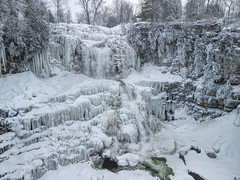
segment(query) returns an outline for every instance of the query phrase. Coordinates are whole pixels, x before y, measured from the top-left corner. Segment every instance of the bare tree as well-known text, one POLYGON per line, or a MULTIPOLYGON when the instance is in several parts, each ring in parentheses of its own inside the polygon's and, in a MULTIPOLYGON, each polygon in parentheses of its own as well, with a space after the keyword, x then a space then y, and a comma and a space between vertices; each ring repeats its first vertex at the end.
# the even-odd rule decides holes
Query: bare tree
POLYGON ((92 0, 91 3, 92 3, 93 13, 93 19, 94 23, 97 23, 99 16, 100 18, 101 11, 103 8, 103 6, 105 2, 104 0, 92 0))
POLYGON ((196 20, 204 18, 205 11, 206 5, 206 0, 188 0, 186 6, 186 18, 189 19, 196 20))
POLYGON ((240 0, 236 0, 236 4, 235 2, 236 6, 236 15, 239 19, 240 17, 240 0))
POLYGON ((78 0, 77 3, 82 6, 85 16, 87 23, 87 24, 91 24, 90 15, 90 9, 91 11, 90 5, 90 3, 91 5, 90 0, 78 0))
POLYGON ((105 1, 103 0, 77 0, 77 4, 79 4, 83 9, 86 19, 87 24, 90 24, 97 23, 97 20, 100 16, 101 11, 104 6, 105 1))
POLYGON ((215 17, 216 18, 220 18, 224 17, 224 8, 222 2, 222 0, 207 0, 207 3, 205 9, 205 18, 211 18, 215 17))
POLYGON ((129 2, 124 0, 114 0, 113 3, 113 12, 115 15, 116 20, 117 18, 117 22, 118 24, 125 23, 129 22, 132 18, 133 16, 133 7, 132 3, 129 2))
POLYGON ((233 4, 234 1, 232 0, 223 0, 224 3, 227 8, 228 8, 227 13, 227 17, 230 18, 231 11, 233 4))
POLYGON ((57 21, 58 24, 61 20, 63 18, 61 17, 63 13, 63 6, 67 4, 68 2, 68 0, 51 0, 51 1, 56 9, 57 21))

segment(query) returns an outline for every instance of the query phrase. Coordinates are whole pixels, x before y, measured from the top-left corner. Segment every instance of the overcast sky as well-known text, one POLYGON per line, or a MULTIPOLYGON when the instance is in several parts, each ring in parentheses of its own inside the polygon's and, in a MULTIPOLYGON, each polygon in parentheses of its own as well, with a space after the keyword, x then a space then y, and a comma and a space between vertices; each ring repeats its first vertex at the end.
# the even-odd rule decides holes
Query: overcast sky
MULTIPOLYGON (((78 5, 76 5, 76 1, 78 0, 70 0, 68 4, 69 4, 69 7, 72 13, 73 18, 75 19, 75 14, 79 12, 81 12, 81 7, 78 5)), ((128 0, 131 2, 135 4, 136 6, 138 4, 140 0, 128 0)), ((112 0, 105 0, 106 2, 106 4, 110 4, 112 0)))
MULTIPOLYGON (((81 12, 81 8, 79 4, 78 6, 76 3, 77 0, 69 0, 68 5, 71 11, 73 19, 75 20, 75 16, 77 12, 78 13, 81 12)), ((131 2, 136 6, 139 4, 140 0, 127 0, 131 2)), ((106 5, 111 4, 112 0, 104 0, 106 1, 106 5)), ((184 2, 187 0, 182 0, 183 4, 185 4, 184 2)))

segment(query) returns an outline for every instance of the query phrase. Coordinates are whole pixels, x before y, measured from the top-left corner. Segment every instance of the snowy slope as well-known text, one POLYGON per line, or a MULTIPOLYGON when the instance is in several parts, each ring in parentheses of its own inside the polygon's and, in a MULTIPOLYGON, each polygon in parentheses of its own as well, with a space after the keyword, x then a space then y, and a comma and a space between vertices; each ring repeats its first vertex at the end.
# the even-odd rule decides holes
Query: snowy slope
MULTIPOLYGON (((239 113, 236 111, 232 112, 214 120, 202 123, 197 122, 191 117, 187 115, 184 109, 178 109, 177 114, 176 121, 162 124, 166 130, 170 132, 171 136, 177 144, 176 152, 172 155, 160 155, 166 157, 167 163, 174 171, 175 175, 170 178, 175 180, 184 179, 194 179, 188 175, 188 171, 195 172, 205 179, 212 180, 216 179, 223 180, 229 180, 240 177, 240 173, 239 169, 240 165, 240 158, 239 153, 240 143, 239 139, 240 133, 239 128, 235 126, 233 122, 240 119, 239 113), (214 159, 210 158, 205 154, 210 152, 215 153, 217 157, 214 159), (192 146, 197 147, 202 151, 199 154, 193 150, 189 151, 192 146), (185 158, 186 166, 184 163, 179 157, 178 153, 183 154, 185 158)), ((60 179, 76 179, 81 178, 86 180, 95 179, 112 179, 112 178, 121 180, 124 179, 156 179, 154 178, 150 178, 146 173, 139 171, 120 171, 119 173, 115 174, 105 170, 95 170, 87 163, 79 163, 81 164, 72 165, 68 167, 61 167, 59 170, 46 173, 41 179, 44 180, 52 179, 57 176, 60 179)), ((146 152, 136 152, 140 157, 144 156, 146 152)), ((133 161, 137 157, 130 159, 133 161)))
POLYGON ((1 90, 1 109, 7 109, 10 116, 4 120, 13 123, 12 132, 2 134, 0 139, 2 152, 1 156, 0 173, 3 179, 23 177, 27 179, 38 178, 45 174, 41 179, 53 179, 57 177, 65 179, 76 179, 80 177, 84 179, 110 179, 115 178, 120 179, 129 178, 156 179, 155 177, 151 177, 149 173, 142 170, 131 171, 127 170, 115 174, 105 170, 95 170, 87 163, 77 163, 87 159, 92 155, 102 151, 108 156, 118 159, 118 163, 123 166, 129 164, 133 166, 143 162, 152 156, 165 157, 169 167, 173 168, 174 175, 170 179, 193 179, 188 175, 188 171, 192 171, 207 179, 231 179, 240 177, 239 171, 240 159, 238 151, 240 147, 239 136, 239 114, 236 110, 221 117, 203 122, 195 121, 193 117, 187 114, 187 109, 175 107, 175 121, 163 122, 154 117, 158 115, 160 119, 164 117, 164 108, 166 92, 164 92, 164 83, 180 83, 184 81, 181 77, 165 73, 149 64, 143 67, 142 73, 135 72, 122 82, 110 80, 96 80, 85 76, 62 71, 56 71, 56 76, 48 79, 40 79, 30 72, 7 76, 0 79, 1 83, 6 84, 1 90), (216 155, 216 158, 208 158, 207 153, 216 155), (186 164, 179 158, 179 154, 184 156, 186 164), (196 148, 202 150, 199 154, 192 149, 196 148), (128 151, 134 154, 123 154, 122 151, 128 151), (76 165, 66 166, 73 163, 76 165), (57 171, 46 172, 57 169, 57 171))

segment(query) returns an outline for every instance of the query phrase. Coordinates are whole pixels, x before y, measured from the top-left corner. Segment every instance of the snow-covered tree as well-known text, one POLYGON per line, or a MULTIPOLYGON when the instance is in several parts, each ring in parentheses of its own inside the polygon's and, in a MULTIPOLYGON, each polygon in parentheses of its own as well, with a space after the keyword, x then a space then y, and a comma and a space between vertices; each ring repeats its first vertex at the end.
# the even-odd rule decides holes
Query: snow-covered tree
POLYGON ((8 57, 11 61, 15 61, 17 56, 18 58, 24 50, 26 46, 26 45, 23 38, 23 32, 26 27, 26 23, 24 19, 23 13, 26 8, 26 2, 22 1, 10 0, 4 0, 6 3, 6 8, 7 8, 4 14, 5 18, 3 26, 3 30, 4 34, 3 33, 4 46, 5 46, 8 57))
POLYGON ((141 7, 139 15, 139 17, 141 20, 142 21, 149 21, 153 19, 153 14, 152 5, 152 1, 150 0, 143 0, 141 3, 141 7))
POLYGON ((208 2, 206 6, 206 11, 205 15, 207 18, 211 17, 209 18, 213 17, 220 18, 224 16, 224 8, 221 6, 220 1, 214 1, 216 2, 208 0, 208 2))
POLYGON ((237 18, 240 18, 240 0, 236 0, 235 7, 236 5, 236 13, 235 13, 237 18))
POLYGON ((142 21, 150 21, 150 20, 154 22, 161 22, 175 20, 181 18, 182 12, 182 7, 181 0, 143 0, 141 4, 141 8, 139 16, 142 21))
MULTIPOLYGON (((1 9, 4 8, 0 12, 1 23, 0 26, 0 49, 2 53, 6 55, 8 62, 6 63, 7 69, 11 69, 13 67, 7 67, 11 64, 21 64, 25 60, 30 60, 35 54, 39 53, 48 47, 49 32, 48 17, 47 9, 44 4, 42 0, 1 0, 1 9)), ((16 65, 14 65, 14 68, 17 69, 16 65)))
POLYGON ((85 14, 83 13, 76 13, 75 15, 77 23, 79 24, 84 23, 86 18, 85 19, 85 14))
POLYGON ((47 22, 48 18, 46 14, 47 10, 43 3, 41 1, 37 0, 28 0, 27 8, 25 14, 26 23, 27 27, 25 29, 24 33, 25 43, 27 47, 25 51, 26 57, 31 57, 40 52, 48 47, 49 39, 49 26, 47 22))
POLYGON ((55 23, 55 21, 56 23, 55 18, 50 9, 48 11, 48 22, 53 23, 55 23))

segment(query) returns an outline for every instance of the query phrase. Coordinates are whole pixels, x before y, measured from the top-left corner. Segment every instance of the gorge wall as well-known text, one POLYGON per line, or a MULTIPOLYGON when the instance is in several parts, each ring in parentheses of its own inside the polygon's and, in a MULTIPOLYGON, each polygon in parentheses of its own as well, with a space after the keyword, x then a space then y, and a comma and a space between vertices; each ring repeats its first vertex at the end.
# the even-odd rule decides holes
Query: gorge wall
POLYGON ((221 22, 209 21, 211 22, 201 22, 158 24, 141 23, 135 24, 129 34, 128 39, 130 43, 134 48, 139 56, 142 64, 149 61, 161 66, 165 67, 165 71, 169 71, 174 74, 180 74, 184 79, 188 78, 192 80, 191 87, 193 93, 190 93, 185 99, 186 101, 196 103, 196 104, 206 108, 215 108, 230 111, 236 108, 239 103, 240 105, 240 93, 239 89, 240 81, 240 32, 239 25, 232 25, 227 27, 221 22))

